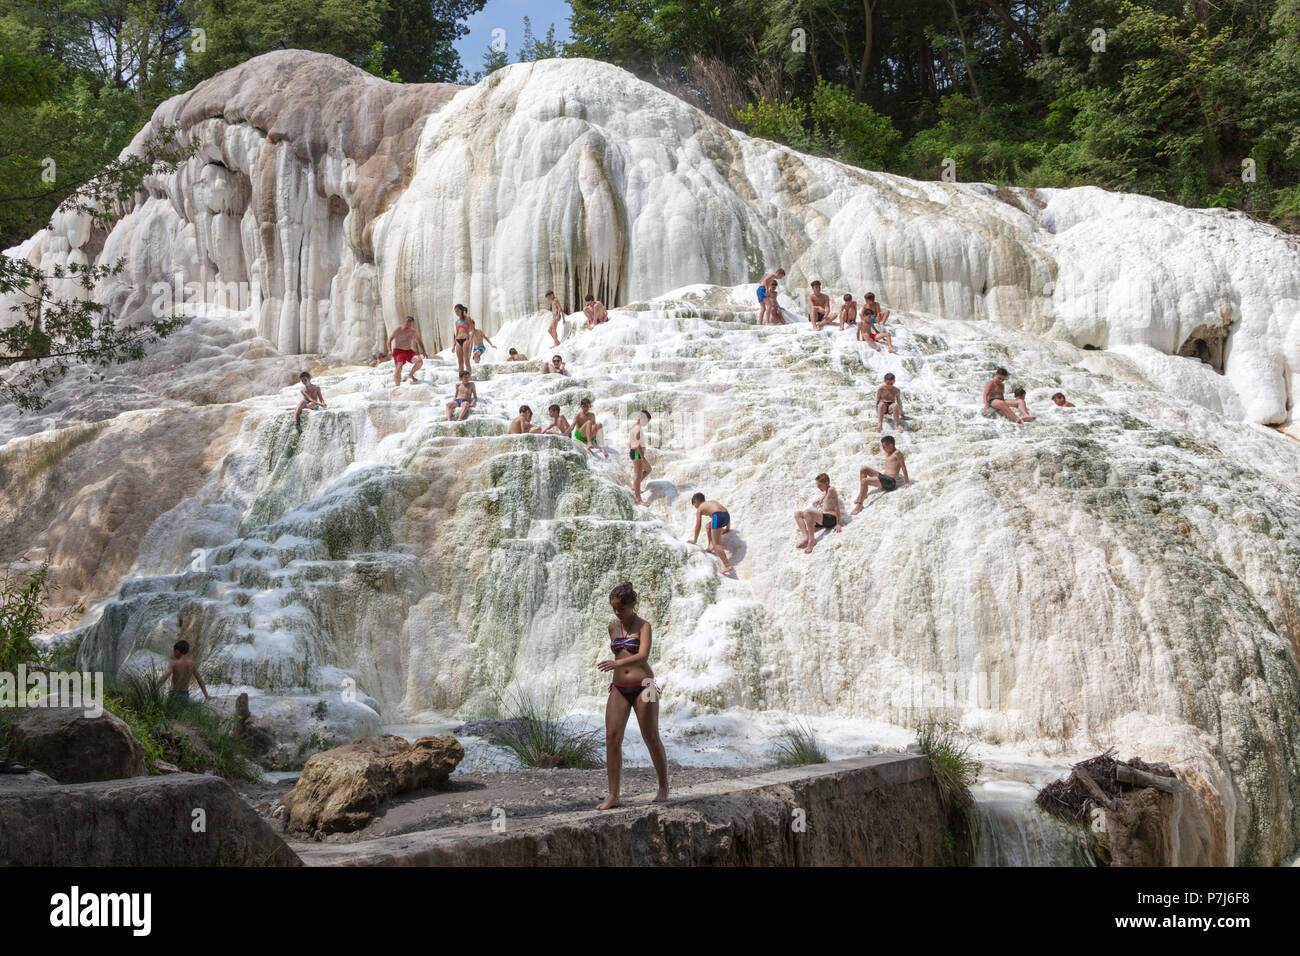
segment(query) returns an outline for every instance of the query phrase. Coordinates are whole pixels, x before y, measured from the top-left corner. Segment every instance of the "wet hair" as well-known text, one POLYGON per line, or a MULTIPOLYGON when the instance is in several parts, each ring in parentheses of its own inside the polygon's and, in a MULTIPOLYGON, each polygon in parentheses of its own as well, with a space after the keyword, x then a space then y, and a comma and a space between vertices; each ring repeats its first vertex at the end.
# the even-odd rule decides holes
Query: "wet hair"
POLYGON ((407 316, 405 320, 407 323, 414 322, 415 320, 413 316, 407 316))
POLYGON ((545 293, 545 297, 554 297, 555 295, 554 291, 553 290, 549 290, 545 293))
POLYGON ((646 409, 642 409, 639 414, 644 415, 647 421, 651 420, 651 415, 646 409))
POLYGON ((548 409, 549 412, 553 412, 558 414, 561 411, 561 407, 557 404, 551 404, 548 409))
POLYGON ((895 440, 891 435, 886 435, 881 438, 882 447, 894 448, 896 444, 895 440))
POLYGON ((188 642, 182 639, 177 641, 174 645, 173 650, 183 655, 188 654, 190 649, 190 646, 188 642))
POLYGON ((1026 390, 1023 388, 1018 388, 1013 391, 1013 396, 1018 398, 1026 396, 1026 390))
POLYGON ((819 483, 824 482, 829 483, 830 480, 828 475, 824 472, 818 475, 817 474, 815 481, 819 483))
POLYGON ((514 348, 510 348, 508 351, 508 355, 514 355, 518 354, 517 350, 514 348))
POLYGON ((609 596, 611 602, 617 602, 624 607, 630 607, 635 606, 638 602, 638 598, 635 590, 633 586, 630 582, 623 582, 612 589, 609 596))
POLYGON ((843 298, 843 301, 847 302, 852 301, 852 293, 846 293, 843 298))
POLYGON ((1009 372, 1003 367, 998 367, 995 372, 995 375, 1005 376, 1003 377, 1009 376, 1009 372))
POLYGON ((1062 392, 1058 392, 1051 396, 1052 400, 1060 399, 1063 401, 1065 400, 1065 396, 1062 392))
POLYGON ((884 377, 884 381, 892 381, 896 379, 893 373, 886 373, 884 377))
POLYGON ((704 494, 700 492, 696 492, 691 499, 691 503, 694 505, 698 505, 707 500, 704 494))
POLYGON ((596 301, 592 294, 587 294, 585 297, 585 301, 590 302, 596 301))
POLYGON ((822 283, 820 280, 814 280, 809 284, 813 287, 820 287, 822 283))
POLYGON ((583 398, 579 403, 580 407, 590 406, 592 404, 592 400, 589 398, 583 398))
POLYGON ((519 411, 521 415, 525 413, 531 415, 533 410, 527 405, 521 405, 519 411))
POLYGON ((873 292, 869 292, 865 294, 865 299, 871 301, 875 301, 875 297, 873 292))
POLYGON ((311 378, 310 373, 304 371, 299 376, 300 380, 306 380, 311 378))
POLYGON ((778 267, 773 274, 782 276, 786 275, 786 271, 782 267, 778 267))
POLYGON ((459 373, 459 377, 464 378, 471 375, 471 372, 468 370, 464 370, 459 373))

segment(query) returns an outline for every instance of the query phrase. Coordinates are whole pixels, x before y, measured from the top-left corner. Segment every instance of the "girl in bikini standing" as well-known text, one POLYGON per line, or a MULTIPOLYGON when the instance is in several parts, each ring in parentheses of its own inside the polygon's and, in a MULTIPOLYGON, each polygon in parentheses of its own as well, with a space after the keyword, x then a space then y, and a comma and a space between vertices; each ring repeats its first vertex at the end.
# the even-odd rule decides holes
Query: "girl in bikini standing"
POLYGON ((658 731, 659 703, 651 669, 648 664, 652 637, 651 624, 637 615, 637 595, 631 583, 621 583, 610 592, 610 603, 616 619, 607 626, 614 659, 599 662, 598 667, 602 672, 612 672, 606 708, 606 742, 609 795, 596 809, 602 810, 619 806, 622 759, 622 743, 628 716, 635 710, 641 733, 649 751, 658 778, 658 790, 653 802, 665 802, 668 797, 668 784, 666 752, 658 731))
POLYGON ((560 343, 557 333, 558 326, 564 320, 565 316, 561 303, 554 291, 548 291, 545 296, 552 312, 550 324, 548 328, 548 334, 552 337, 554 344, 557 349, 560 343))
POLYGON ((470 370, 470 354, 469 343, 471 338, 474 324, 466 307, 457 303, 454 307, 456 315, 454 334, 454 350, 458 365, 458 372, 470 370))

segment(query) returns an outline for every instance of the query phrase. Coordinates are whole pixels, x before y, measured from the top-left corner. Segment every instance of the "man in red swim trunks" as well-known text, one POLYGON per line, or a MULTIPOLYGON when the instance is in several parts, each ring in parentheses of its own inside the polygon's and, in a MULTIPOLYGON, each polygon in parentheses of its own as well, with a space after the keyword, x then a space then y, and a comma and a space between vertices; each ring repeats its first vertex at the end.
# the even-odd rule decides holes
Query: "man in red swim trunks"
POLYGON ((424 359, 428 354, 413 318, 408 316, 403 324, 388 337, 387 344, 395 364, 395 387, 401 385, 402 366, 408 363, 412 366, 407 381, 419 382, 414 375, 422 365, 424 359))

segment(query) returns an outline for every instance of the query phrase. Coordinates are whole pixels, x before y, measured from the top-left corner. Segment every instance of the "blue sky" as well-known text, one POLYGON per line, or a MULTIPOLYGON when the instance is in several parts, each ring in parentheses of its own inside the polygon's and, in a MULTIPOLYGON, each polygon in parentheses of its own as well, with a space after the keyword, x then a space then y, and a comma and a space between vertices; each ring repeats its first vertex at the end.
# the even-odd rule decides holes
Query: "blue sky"
POLYGON ((557 39, 563 40, 569 37, 568 22, 570 11, 568 0, 488 0, 484 10, 467 20, 471 32, 456 44, 463 66, 471 75, 482 68, 484 53, 492 40, 492 31, 496 28, 505 29, 509 56, 512 61, 516 58, 523 35, 523 17, 529 16, 534 32, 543 38, 548 25, 554 22, 557 39))

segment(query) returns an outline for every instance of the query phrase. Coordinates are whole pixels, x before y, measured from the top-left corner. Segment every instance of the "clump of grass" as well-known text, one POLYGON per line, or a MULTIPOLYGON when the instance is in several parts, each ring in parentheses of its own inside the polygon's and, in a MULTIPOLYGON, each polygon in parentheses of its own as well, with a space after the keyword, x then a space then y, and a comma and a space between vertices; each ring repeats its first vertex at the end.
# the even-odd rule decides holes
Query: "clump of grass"
POLYGON ((127 673, 106 695, 106 708, 127 722, 145 749, 148 772, 156 774, 158 760, 165 760, 183 770, 202 773, 210 771, 228 779, 257 779, 261 772, 249 758, 244 744, 235 734, 235 721, 189 699, 174 698, 160 685, 157 671, 127 673))
POLYGON ((829 758, 816 736, 810 724, 798 720, 782 728, 778 735, 776 747, 776 758, 779 765, 794 766, 815 764, 828 762, 829 758))
POLYGON ((969 755, 969 744, 959 744, 956 726, 948 722, 926 722, 919 726, 916 731, 921 751, 929 759, 939 785, 941 798, 945 811, 966 809, 974 805, 970 787, 976 780, 981 766, 980 762, 969 755))
POLYGON ((51 441, 39 447, 39 453, 30 461, 27 471, 27 478, 33 479, 58 464, 78 448, 94 439, 106 427, 107 423, 97 423, 77 429, 63 429, 51 441))
POLYGON ((570 715, 561 716, 552 699, 541 703, 534 697, 518 694, 502 704, 504 719, 490 733, 491 741, 511 751, 525 767, 547 766, 580 769, 595 769, 604 766, 600 756, 603 743, 602 731, 585 731, 578 728, 570 715))

